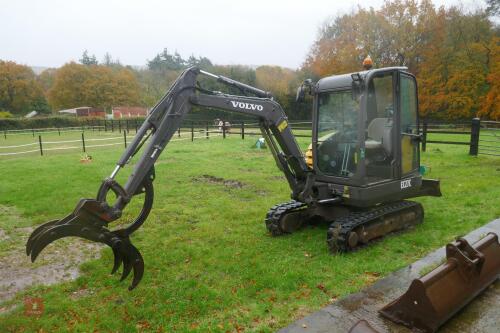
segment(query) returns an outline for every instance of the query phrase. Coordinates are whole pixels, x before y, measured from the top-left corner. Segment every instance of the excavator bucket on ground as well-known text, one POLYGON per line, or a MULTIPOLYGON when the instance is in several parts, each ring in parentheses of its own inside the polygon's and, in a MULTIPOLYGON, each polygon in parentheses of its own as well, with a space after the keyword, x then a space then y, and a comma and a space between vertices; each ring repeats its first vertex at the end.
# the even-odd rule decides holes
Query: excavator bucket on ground
POLYGON ((443 324, 486 288, 500 277, 500 247, 498 236, 494 233, 489 233, 471 246, 465 239, 461 238, 446 245, 446 262, 422 277, 418 279, 413 280, 407 292, 380 310, 381 315, 395 322, 421 332, 434 332, 443 324))

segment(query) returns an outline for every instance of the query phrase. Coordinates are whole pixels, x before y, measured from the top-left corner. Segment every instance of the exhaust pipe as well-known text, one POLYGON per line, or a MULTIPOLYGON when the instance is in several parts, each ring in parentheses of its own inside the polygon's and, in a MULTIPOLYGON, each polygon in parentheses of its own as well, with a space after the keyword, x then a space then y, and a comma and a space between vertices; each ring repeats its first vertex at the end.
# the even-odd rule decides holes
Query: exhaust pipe
POLYGON ((475 243, 471 246, 463 237, 446 245, 446 257, 447 261, 419 279, 413 280, 408 290, 400 297, 387 305, 379 311, 381 315, 396 323, 425 332, 434 332, 457 312, 500 277, 500 247, 498 236, 494 233, 488 233, 485 237, 475 243))

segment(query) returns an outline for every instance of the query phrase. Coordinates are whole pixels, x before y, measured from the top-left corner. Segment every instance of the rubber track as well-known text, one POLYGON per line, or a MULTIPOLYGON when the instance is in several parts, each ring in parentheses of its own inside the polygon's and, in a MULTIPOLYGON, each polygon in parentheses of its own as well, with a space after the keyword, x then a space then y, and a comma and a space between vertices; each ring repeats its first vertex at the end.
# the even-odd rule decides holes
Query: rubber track
POLYGON ((368 224, 382 216, 404 210, 410 208, 420 206, 421 203, 409 201, 400 201, 398 202, 384 205, 368 211, 352 212, 348 215, 344 217, 336 219, 330 226, 327 232, 327 241, 328 247, 331 252, 346 252, 355 250, 357 249, 351 249, 348 245, 347 239, 350 232, 358 227, 368 224), (338 235, 335 239, 334 233, 338 228, 339 223, 340 225, 340 230, 338 235))
POLYGON ((302 202, 291 200, 291 201, 275 205, 271 208, 266 215, 265 223, 267 229, 273 236, 277 236, 282 235, 288 233, 282 229, 280 223, 282 216, 290 212, 306 206, 306 204, 302 202))

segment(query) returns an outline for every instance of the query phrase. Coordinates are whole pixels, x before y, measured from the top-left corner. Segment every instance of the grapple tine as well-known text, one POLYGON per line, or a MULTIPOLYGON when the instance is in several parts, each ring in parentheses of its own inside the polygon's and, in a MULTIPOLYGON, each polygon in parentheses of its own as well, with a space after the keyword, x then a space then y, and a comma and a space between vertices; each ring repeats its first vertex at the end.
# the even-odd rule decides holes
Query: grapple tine
POLYGON ((84 238, 93 241, 99 242, 98 234, 83 226, 75 224, 65 224, 53 226, 47 229, 38 235, 33 241, 30 254, 31 254, 31 261, 34 262, 43 249, 48 245, 53 242, 61 238, 71 236, 75 236, 84 238))
POLYGON ((29 237, 26 244, 26 255, 30 255, 31 250, 31 246, 33 242, 33 241, 42 231, 51 226, 62 220, 55 219, 57 220, 52 220, 41 225, 36 228, 29 237))
POLYGON ((131 284, 128 289, 131 290, 135 288, 139 283, 141 280, 143 276, 144 270, 144 262, 142 256, 138 250, 131 243, 130 245, 133 249, 135 253, 135 257, 133 265, 133 269, 134 273, 133 280, 131 284))
POLYGON ((132 269, 132 263, 128 257, 126 255, 123 259, 123 271, 121 276, 120 281, 123 281, 130 273, 132 269))
POLYGON ((119 250, 114 247, 112 247, 112 249, 114 256, 114 264, 112 269, 111 274, 114 274, 118 269, 120 267, 123 260, 123 256, 121 254, 119 250))

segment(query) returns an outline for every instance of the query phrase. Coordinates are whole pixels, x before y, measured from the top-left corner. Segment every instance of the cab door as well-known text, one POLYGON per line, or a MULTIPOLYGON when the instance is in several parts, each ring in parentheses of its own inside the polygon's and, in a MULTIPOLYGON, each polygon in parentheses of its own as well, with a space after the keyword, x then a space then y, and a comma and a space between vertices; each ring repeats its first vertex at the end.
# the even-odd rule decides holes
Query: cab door
POLYGON ((410 74, 400 72, 399 83, 400 129, 401 164, 401 177, 403 178, 418 171, 419 165, 419 148, 420 136, 418 132, 418 110, 417 87, 415 78, 410 74))

